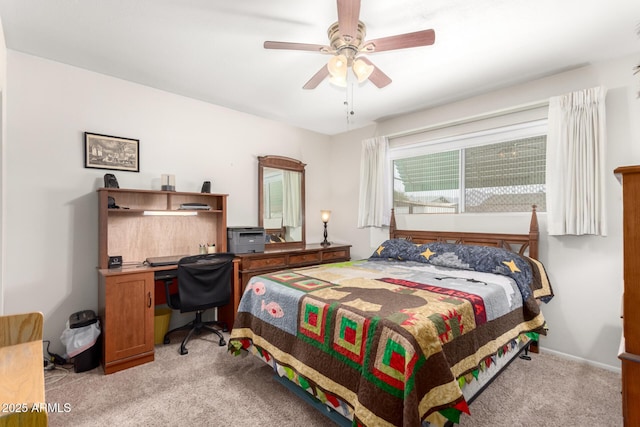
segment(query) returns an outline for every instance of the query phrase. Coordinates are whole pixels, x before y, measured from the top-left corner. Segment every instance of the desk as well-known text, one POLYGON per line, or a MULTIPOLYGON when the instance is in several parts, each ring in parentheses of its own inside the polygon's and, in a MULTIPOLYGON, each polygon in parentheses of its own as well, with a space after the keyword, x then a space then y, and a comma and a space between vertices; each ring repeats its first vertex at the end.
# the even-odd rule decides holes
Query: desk
MULTIPOLYGON (((177 269, 176 265, 155 267, 145 266, 110 269, 99 269, 99 298, 98 311, 101 319, 103 347, 102 362, 105 375, 155 360, 154 359, 154 319, 155 305, 165 303, 164 282, 155 283, 154 272, 177 269)), ((238 276, 239 260, 234 260, 234 268, 231 284, 232 290, 231 303, 218 309, 218 319, 227 323, 231 327, 235 318, 241 294, 238 276)))

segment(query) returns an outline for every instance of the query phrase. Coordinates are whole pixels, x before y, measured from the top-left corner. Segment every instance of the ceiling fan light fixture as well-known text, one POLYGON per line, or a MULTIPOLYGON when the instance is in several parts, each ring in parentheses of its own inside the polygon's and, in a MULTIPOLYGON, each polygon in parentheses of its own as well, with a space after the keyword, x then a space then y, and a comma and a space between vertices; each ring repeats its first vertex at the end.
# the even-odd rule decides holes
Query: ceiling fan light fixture
POLYGON ((348 67, 348 60, 346 56, 342 54, 333 56, 329 61, 327 65, 330 75, 335 78, 346 80, 347 71, 348 67))
POLYGON ((368 64, 364 61, 360 59, 356 59, 353 63, 352 67, 353 71, 356 76, 359 83, 361 83, 369 78, 374 70, 374 65, 368 64))

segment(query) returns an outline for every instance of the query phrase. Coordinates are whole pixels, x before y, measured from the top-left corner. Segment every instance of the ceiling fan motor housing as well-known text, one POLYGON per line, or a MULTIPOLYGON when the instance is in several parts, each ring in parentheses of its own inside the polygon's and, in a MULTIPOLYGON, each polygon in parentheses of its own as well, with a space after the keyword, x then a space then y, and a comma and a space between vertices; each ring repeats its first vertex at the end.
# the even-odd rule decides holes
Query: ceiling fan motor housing
POLYGON ((355 37, 345 36, 342 35, 339 30, 339 23, 336 22, 330 26, 327 32, 331 47, 335 50, 336 54, 341 54, 346 56, 350 63, 356 57, 365 38, 366 34, 366 27, 364 23, 359 20, 357 30, 355 37))

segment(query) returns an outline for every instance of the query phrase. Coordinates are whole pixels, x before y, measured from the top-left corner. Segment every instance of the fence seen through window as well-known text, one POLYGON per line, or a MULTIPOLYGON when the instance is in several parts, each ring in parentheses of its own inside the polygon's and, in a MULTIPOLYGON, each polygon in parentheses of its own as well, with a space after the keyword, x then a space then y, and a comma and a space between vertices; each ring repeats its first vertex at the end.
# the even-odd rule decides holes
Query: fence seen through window
POLYGON ((393 204, 396 213, 451 213, 474 212, 529 212, 533 204, 537 205, 538 211, 546 211, 545 189, 546 143, 546 134, 497 143, 434 153, 393 160, 393 204))

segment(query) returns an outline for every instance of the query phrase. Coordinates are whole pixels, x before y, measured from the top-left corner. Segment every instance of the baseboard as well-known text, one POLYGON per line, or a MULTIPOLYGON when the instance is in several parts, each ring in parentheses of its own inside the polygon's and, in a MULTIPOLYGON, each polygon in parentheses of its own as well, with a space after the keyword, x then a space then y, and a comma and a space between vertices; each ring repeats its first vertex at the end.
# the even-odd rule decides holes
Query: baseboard
POLYGON ((546 353, 550 354, 566 359, 585 364, 616 373, 621 374, 621 368, 619 365, 618 367, 605 364, 578 357, 561 352, 542 347, 538 347, 540 348, 540 353, 546 353))

